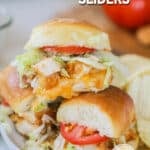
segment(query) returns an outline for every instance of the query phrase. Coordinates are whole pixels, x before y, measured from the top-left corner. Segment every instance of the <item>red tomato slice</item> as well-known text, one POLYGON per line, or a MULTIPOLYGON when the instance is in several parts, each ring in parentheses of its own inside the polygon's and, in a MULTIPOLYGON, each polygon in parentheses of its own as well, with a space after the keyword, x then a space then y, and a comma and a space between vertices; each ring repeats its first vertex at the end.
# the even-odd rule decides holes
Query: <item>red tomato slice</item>
POLYGON ((61 123, 60 130, 63 137, 69 142, 76 145, 81 145, 96 144, 103 142, 105 142, 109 138, 105 136, 101 136, 98 132, 94 132, 93 130, 93 132, 89 134, 90 133, 86 133, 88 129, 87 127, 76 125, 71 125, 71 126, 67 124, 61 123))
POLYGON ((6 100, 2 100, 2 103, 1 104, 5 106, 9 106, 9 104, 6 100))
POLYGON ((90 53, 94 51, 94 49, 90 48, 83 47, 73 46, 66 46, 62 47, 56 46, 45 46, 41 48, 43 50, 49 52, 51 51, 60 53, 71 54, 79 54, 90 53))

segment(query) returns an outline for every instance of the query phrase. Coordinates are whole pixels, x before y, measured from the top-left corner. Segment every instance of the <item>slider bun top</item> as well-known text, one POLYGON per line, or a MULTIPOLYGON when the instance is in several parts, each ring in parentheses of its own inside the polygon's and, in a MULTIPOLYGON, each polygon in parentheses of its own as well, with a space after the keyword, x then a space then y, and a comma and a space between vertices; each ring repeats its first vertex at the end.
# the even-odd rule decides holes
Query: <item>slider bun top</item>
POLYGON ((117 138, 123 134, 130 126, 132 122, 134 119, 134 107, 132 99, 124 92, 118 88, 112 86, 100 92, 96 94, 97 93, 91 93, 83 94, 77 97, 72 98, 71 100, 67 100, 62 104, 58 110, 57 115, 57 119, 59 122, 70 123, 76 123, 80 125, 82 125, 95 129, 100 132, 100 134, 108 136, 108 137, 117 138))
POLYGON ((99 50, 103 49, 110 50, 110 45, 108 35, 100 30, 99 28, 93 25, 83 22, 79 22, 75 20, 71 19, 61 19, 63 18, 59 19, 53 20, 38 26, 33 29, 31 36, 29 40, 25 46, 25 49, 29 49, 40 48, 44 46, 78 46, 96 49, 99 50))
POLYGON ((18 113, 21 113, 25 111, 29 108, 30 105, 28 105, 32 102, 33 98, 33 95, 32 90, 33 89, 29 88, 22 89, 17 86, 15 82, 16 70, 14 67, 10 66, 8 66, 8 67, 1 71, 0 74, 0 96, 7 101, 12 109, 13 110, 18 113))

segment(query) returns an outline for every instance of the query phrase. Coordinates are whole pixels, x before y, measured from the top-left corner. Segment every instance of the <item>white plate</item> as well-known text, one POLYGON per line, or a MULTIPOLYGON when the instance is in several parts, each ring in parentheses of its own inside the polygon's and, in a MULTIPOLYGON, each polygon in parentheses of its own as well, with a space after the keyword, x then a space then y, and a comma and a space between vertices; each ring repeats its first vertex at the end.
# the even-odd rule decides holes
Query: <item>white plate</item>
POLYGON ((0 150, 9 150, 8 146, 6 144, 2 138, 0 134, 0 150))
POLYGON ((19 147, 18 149, 17 145, 14 144, 12 140, 11 138, 10 140, 10 138, 6 131, 3 127, 0 127, 0 129, 1 135, 4 141, 7 145, 10 150, 19 150, 19 147))
POLYGON ((12 123, 12 121, 11 123, 9 119, 10 130, 9 128, 9 130, 5 130, 7 129, 2 125, 0 125, 0 132, 2 137, 4 141, 7 145, 10 150, 19 150, 24 147, 24 145, 25 141, 23 137, 17 133, 12 123))

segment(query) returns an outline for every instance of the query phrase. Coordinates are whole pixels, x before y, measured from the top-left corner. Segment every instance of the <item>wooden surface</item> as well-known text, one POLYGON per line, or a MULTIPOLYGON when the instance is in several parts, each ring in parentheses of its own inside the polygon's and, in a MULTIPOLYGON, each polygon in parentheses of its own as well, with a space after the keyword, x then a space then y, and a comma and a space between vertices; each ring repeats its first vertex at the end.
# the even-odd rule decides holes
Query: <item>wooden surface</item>
POLYGON ((62 13, 57 15, 57 17, 62 17, 73 18, 89 22, 96 25, 109 34, 112 48, 115 53, 120 54, 129 53, 133 53, 145 56, 150 58, 150 47, 145 47, 141 44, 139 42, 136 38, 135 34, 134 32, 130 32, 126 30, 121 28, 113 23, 104 13, 102 9, 98 6, 79 6, 81 7, 74 8, 70 10, 66 10, 66 12, 62 13))

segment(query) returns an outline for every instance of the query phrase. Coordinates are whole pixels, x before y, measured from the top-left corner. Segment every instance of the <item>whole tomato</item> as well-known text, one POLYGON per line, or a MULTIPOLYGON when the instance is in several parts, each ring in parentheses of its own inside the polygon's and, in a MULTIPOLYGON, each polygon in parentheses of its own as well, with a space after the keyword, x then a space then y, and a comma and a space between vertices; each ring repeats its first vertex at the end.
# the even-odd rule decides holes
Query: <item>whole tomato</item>
POLYGON ((119 25, 120 25, 127 28, 133 29, 145 24, 150 23, 150 0, 131 0, 129 4, 127 5, 116 4, 112 5, 103 5, 104 10, 109 17, 115 22, 119 25))

